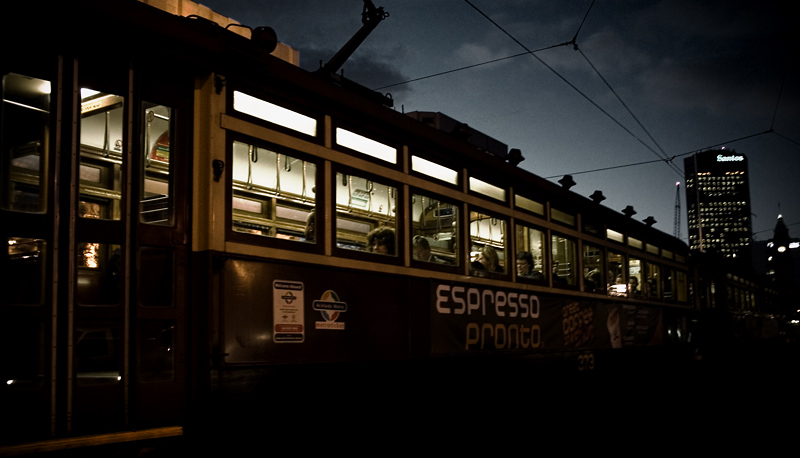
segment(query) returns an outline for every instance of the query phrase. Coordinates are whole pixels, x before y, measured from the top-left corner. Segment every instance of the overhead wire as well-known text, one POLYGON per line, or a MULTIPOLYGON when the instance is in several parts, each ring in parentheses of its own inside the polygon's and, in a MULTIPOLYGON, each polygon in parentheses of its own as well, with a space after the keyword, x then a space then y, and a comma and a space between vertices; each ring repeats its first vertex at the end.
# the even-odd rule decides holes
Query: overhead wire
POLYGON ((677 174, 683 178, 683 172, 676 166, 671 161, 664 151, 638 119, 612 88, 608 82, 600 73, 583 52, 579 48, 577 44, 577 37, 588 16, 589 12, 594 4, 594 0, 590 6, 572 40, 561 45, 571 44, 585 59, 615 96, 639 125, 662 152, 663 156, 657 152, 607 111, 601 107, 587 95, 540 58, 532 51, 477 7, 469 0, 463 0, 469 5, 511 39, 572 88, 647 149, 654 153, 662 160, 677 174))

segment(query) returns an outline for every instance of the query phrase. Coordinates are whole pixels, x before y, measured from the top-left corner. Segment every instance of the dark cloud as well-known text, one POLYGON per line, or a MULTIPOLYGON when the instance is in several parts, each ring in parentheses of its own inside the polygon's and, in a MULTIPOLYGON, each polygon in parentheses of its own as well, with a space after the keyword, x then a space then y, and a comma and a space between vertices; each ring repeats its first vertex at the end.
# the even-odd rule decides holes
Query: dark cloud
MULTIPOLYGON (((388 61, 385 57, 368 51, 352 55, 342 66, 341 70, 346 78, 371 89, 405 81, 409 79, 396 65, 388 61)), ((309 71, 314 71, 320 68, 320 62, 324 65, 336 54, 337 49, 300 48, 300 66, 309 71)), ((410 85, 400 85, 386 90, 381 90, 382 93, 391 92, 393 96, 410 94, 411 90, 410 85)))

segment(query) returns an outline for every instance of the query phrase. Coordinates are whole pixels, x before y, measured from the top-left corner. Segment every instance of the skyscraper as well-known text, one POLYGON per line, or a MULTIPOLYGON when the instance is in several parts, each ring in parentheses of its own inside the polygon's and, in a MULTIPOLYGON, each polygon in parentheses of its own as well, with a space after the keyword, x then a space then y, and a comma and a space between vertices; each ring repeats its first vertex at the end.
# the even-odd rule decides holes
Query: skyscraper
POLYGON ((746 157, 731 150, 720 149, 697 153, 684 160, 689 238, 690 249, 706 252, 715 252, 724 257, 741 259, 746 263, 750 258, 750 245, 752 237, 751 212, 748 176, 748 163, 746 157))

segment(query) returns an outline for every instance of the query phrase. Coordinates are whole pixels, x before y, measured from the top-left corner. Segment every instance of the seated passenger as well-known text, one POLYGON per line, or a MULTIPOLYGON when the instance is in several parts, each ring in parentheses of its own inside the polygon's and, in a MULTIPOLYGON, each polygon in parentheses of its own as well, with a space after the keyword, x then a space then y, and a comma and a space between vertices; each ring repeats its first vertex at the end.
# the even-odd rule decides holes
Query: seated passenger
POLYGON ((442 264, 448 264, 448 262, 432 254, 429 242, 425 237, 419 235, 413 236, 413 258, 420 261, 442 264))
POLYGON ((499 265, 499 258, 496 251, 492 246, 486 245, 480 251, 476 259, 472 264, 471 267, 476 270, 484 270, 490 272, 495 272, 500 273, 504 272, 503 268, 499 265))
POLYGON ((631 276, 628 282, 628 287, 627 289, 629 297, 632 297, 641 295, 641 290, 639 290, 639 285, 638 278, 634 276, 631 276))
POLYGON ((305 221, 304 237, 306 242, 314 242, 315 240, 316 229, 315 220, 316 222, 315 213, 315 209, 312 209, 308 214, 305 221))
POLYGON ((602 291, 600 284, 601 282, 601 272, 597 269, 593 269, 586 274, 584 283, 585 287, 585 291, 590 292, 602 291))
POLYGON ((528 278, 539 280, 543 280, 544 276, 541 272, 534 270, 534 263, 532 254, 529 252, 523 251, 518 253, 517 252, 516 267, 518 276, 528 278))
POLYGON ((378 227, 369 232, 367 236, 367 251, 380 254, 395 256, 395 233, 393 229, 386 227, 378 227))

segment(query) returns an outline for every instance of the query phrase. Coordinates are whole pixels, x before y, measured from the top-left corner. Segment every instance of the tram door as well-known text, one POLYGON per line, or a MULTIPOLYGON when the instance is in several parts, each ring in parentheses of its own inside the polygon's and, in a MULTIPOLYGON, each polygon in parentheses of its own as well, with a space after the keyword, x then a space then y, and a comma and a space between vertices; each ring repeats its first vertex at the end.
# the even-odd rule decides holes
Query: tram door
POLYGON ((192 80, 136 64, 104 60, 57 58, 38 65, 3 65, 3 104, 0 119, 0 182, 0 234, 5 246, 0 258, 2 290, 0 305, 0 364, 3 437, 1 443, 180 424, 186 397, 186 304, 188 193, 192 80))
POLYGON ((67 327, 73 347, 68 357, 69 374, 74 375, 67 394, 69 427, 75 433, 91 433, 105 429, 138 428, 177 424, 185 404, 186 279, 188 158, 188 123, 191 118, 192 83, 144 66, 115 68, 79 62, 78 85, 80 92, 79 153, 72 157, 78 167, 72 181, 79 197, 72 202, 75 222, 70 246, 74 251, 70 268, 75 287, 72 318, 67 327))

